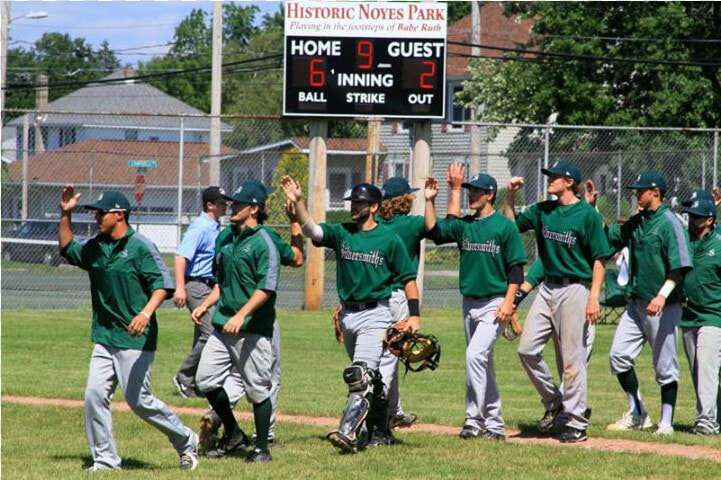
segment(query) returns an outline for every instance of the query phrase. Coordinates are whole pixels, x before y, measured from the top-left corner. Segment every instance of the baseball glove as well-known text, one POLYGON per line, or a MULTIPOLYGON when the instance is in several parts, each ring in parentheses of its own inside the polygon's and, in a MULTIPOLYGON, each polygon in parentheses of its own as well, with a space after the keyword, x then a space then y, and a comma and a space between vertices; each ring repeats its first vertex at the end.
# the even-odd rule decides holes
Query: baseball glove
POLYGON ((519 321, 518 316, 517 310, 518 309, 514 308, 512 317, 507 323, 502 333, 502 334, 507 340, 512 341, 522 333, 523 328, 519 321))
POLYGON ((402 321, 390 326, 386 331, 383 341, 384 348, 392 354, 398 357, 405 366, 406 372, 409 370, 415 372, 421 371, 425 369, 435 370, 438 366, 441 353, 440 345, 434 336, 420 333, 413 333, 407 330, 407 321, 402 321))

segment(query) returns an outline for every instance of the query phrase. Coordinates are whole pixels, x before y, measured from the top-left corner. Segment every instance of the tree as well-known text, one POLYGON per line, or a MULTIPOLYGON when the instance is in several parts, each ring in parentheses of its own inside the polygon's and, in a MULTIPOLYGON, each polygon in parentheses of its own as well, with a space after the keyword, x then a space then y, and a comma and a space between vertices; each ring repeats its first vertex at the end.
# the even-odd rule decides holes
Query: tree
POLYGON ((544 123, 551 113, 559 113, 559 123, 572 124, 711 127, 721 125, 721 72, 717 62, 721 55, 721 43, 703 41, 714 39, 721 30, 721 5, 711 2, 535 2, 515 3, 506 4, 505 14, 535 19, 532 37, 522 47, 539 51, 591 56, 717 63, 703 66, 657 65, 633 62, 574 60, 508 53, 504 56, 515 61, 473 60, 471 68, 472 77, 466 84, 459 101, 470 107, 481 107, 480 119, 486 121, 544 123), (615 40, 597 38, 609 37, 615 40))
POLYGON ((304 192, 308 195, 308 186, 309 172, 308 157, 300 152, 297 148, 294 147, 281 152, 281 158, 274 173, 272 184, 275 189, 268 198, 267 204, 269 213, 268 224, 272 225, 287 224, 288 222, 284 212, 285 201, 286 197, 281 187, 280 181, 283 176, 287 175, 299 182, 304 192))

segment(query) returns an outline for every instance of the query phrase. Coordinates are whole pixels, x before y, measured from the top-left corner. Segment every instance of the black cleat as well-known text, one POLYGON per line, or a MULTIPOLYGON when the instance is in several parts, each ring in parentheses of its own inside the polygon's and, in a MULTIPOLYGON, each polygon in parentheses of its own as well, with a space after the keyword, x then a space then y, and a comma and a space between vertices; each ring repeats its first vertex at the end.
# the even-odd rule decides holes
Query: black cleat
POLYGON ((480 438, 491 440, 502 441, 506 441, 506 438, 505 434, 503 434, 487 430, 481 434, 480 438))
POLYGON ((460 439, 468 439, 475 438, 481 436, 484 432, 484 430, 470 425, 465 425, 459 434, 460 439))
POLYGON ((538 429, 540 433, 549 433, 553 427, 557 417, 564 410, 561 404, 557 408, 550 410, 546 410, 543 417, 538 424, 538 429))
POLYGON ((244 450, 252 445, 251 441, 244 432, 240 431, 240 433, 231 436, 229 435, 224 435, 220 440, 216 449, 207 452, 206 456, 213 459, 222 458, 234 452, 244 450))
POLYGON ((418 418, 416 414, 412 413, 405 413, 392 417, 390 423, 392 429, 408 428, 417 422, 418 418))
POLYGON ((386 432, 381 432, 374 430, 371 435, 368 443, 366 447, 370 448, 378 446, 391 445, 395 443, 395 439, 390 431, 386 432))
POLYGON ((583 415, 586 420, 590 420, 592 414, 592 410, 589 406, 584 412, 584 414, 583 415))
POLYGON ((244 462, 251 463, 269 463, 272 459, 271 453, 256 448, 248 454, 244 462))
POLYGON ((337 431, 335 431, 328 434, 326 438, 337 448, 344 452, 349 453, 358 453, 358 443, 356 439, 356 441, 352 440, 343 434, 337 431))
POLYGON ((562 443, 573 443, 582 442, 588 440, 586 430, 579 430, 568 426, 564 428, 562 433, 558 436, 558 440, 562 443))

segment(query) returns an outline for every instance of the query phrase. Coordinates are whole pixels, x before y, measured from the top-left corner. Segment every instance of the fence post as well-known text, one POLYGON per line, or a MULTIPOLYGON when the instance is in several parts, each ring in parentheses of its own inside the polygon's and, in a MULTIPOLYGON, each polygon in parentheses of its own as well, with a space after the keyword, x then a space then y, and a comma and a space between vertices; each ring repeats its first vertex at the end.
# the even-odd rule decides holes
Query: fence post
MULTIPOLYGON (((416 187, 422 187, 426 179, 431 173, 431 142, 432 134, 430 121, 414 122, 414 131, 412 149, 412 159, 411 186, 416 187)), ((420 249, 419 264, 416 282, 419 294, 419 301, 423 299, 425 243, 422 239, 420 249)), ((421 190, 414 203, 413 208, 413 213, 423 215, 425 207, 425 200, 423 194, 423 190, 421 190)))
POLYGON ((717 178, 718 170, 718 142, 719 130, 714 130, 714 137, 713 160, 713 188, 718 186, 717 178))
MULTIPOLYGON (((310 127, 309 163, 308 208, 311 217, 318 223, 325 221, 325 202, 327 149, 326 145, 327 129, 328 124, 326 120, 311 120, 310 127)), ((307 261, 305 291, 305 309, 310 310, 320 310, 323 304, 324 282, 324 248, 309 248, 307 261)))
POLYGON ((180 116, 179 123, 179 142, 178 165, 178 180, 177 203, 177 223, 176 246, 180 245, 182 232, 182 222, 183 200, 183 186, 184 164, 184 118, 180 116))
POLYGON ((701 189, 705 189, 706 187, 706 161, 705 152, 702 152, 702 158, 701 179, 701 189))
POLYGON ((621 209, 622 187, 622 155, 619 155, 618 159, 617 172, 617 185, 616 187, 617 191, 616 220, 621 217, 621 209))
POLYGON ((21 220, 28 220, 28 170, 29 140, 29 121, 30 113, 26 113, 23 122, 23 136, 22 169, 22 177, 21 200, 21 220))
MULTIPOLYGON (((547 169, 549 165, 549 154, 550 132, 550 127, 546 127, 544 130, 544 166, 543 168, 547 169)), ((545 181, 540 180, 542 188, 543 195, 541 199, 543 202, 547 197, 547 188, 548 182, 543 182, 545 181)))

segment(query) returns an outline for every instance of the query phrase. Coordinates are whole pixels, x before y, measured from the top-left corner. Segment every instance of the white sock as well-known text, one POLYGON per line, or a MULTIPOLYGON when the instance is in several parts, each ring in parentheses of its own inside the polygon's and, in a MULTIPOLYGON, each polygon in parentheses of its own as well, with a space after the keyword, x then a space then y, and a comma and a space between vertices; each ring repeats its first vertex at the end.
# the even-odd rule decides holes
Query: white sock
POLYGON ((672 425, 673 409, 672 405, 668 404, 662 404, 662 412, 661 419, 659 424, 672 425))
POLYGON ((639 415, 645 415, 646 411, 641 398, 640 392, 637 391, 636 394, 638 398, 639 402, 638 406, 640 411, 636 410, 636 402, 633 395, 627 392, 626 392, 629 408, 632 413, 639 415))

